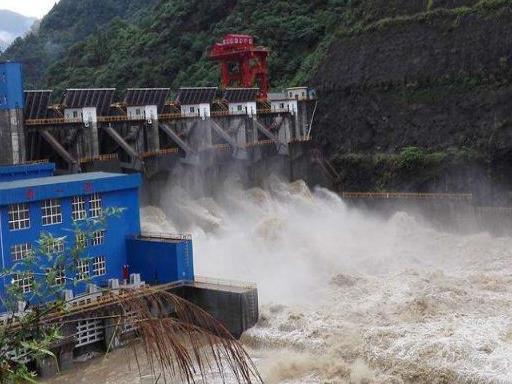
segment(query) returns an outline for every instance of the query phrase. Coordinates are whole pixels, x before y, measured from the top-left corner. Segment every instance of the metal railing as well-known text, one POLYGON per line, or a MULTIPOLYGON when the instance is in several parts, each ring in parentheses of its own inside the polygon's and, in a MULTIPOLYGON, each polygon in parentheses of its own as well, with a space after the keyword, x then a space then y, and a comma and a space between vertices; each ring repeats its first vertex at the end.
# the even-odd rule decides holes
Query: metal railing
POLYGON ((49 163, 49 159, 42 159, 38 160, 27 161, 17 164, 20 165, 32 165, 41 164, 45 164, 49 163))
POLYGON ((80 163, 82 164, 91 162, 96 161, 111 161, 118 160, 118 154, 103 154, 105 155, 101 155, 94 157, 84 157, 80 159, 80 163))
POLYGON ((98 122, 113 122, 132 121, 143 121, 147 119, 142 115, 138 116, 134 116, 122 115, 120 116, 98 116, 97 119, 98 122))
POLYGON ((180 152, 180 149, 178 148, 166 148, 168 149, 163 149, 156 151, 149 152, 145 152, 142 156, 143 158, 147 158, 154 157, 163 156, 171 154, 176 154, 180 152))
POLYGON ((411 193, 389 192, 343 192, 341 197, 348 199, 388 199, 431 200, 450 200, 467 201, 471 201, 473 196, 472 194, 460 194, 438 193, 411 193))
POLYGON ((253 289, 257 288, 257 284, 252 282, 247 282, 232 280, 206 277, 202 276, 195 276, 194 281, 197 283, 202 284, 200 283, 215 285, 219 285, 229 287, 240 288, 253 289))
POLYGON ((190 234, 176 234, 160 232, 142 232, 139 237, 142 238, 154 239, 169 240, 192 240, 192 235, 190 234))
POLYGON ((51 125, 74 124, 79 124, 84 123, 83 119, 81 118, 47 118, 43 119, 29 119, 25 120, 25 124, 28 126, 41 125, 51 125))
MULTIPOLYGON (((69 118, 60 117, 56 118, 32 119, 25 120, 26 126, 43 126, 54 125, 77 124, 84 124, 88 122, 81 118, 69 118)), ((120 116, 97 116, 97 122, 102 123, 133 121, 153 120, 150 118, 145 118, 141 116, 133 116, 124 115, 120 116)), ((194 114, 170 113, 158 115, 158 121, 164 121, 202 117, 200 113, 194 114)), ((239 116, 241 115, 239 111, 213 111, 209 113, 211 117, 239 116)), ((273 114, 288 113, 291 111, 281 111, 273 110, 270 108, 265 108, 256 110, 256 114, 273 114)))

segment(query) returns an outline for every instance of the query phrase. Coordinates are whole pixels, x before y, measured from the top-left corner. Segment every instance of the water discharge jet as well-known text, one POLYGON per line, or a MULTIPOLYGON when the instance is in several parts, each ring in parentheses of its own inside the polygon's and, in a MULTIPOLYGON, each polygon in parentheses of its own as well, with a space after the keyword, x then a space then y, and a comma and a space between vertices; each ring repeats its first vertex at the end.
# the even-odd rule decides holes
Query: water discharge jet
POLYGON ((186 189, 169 186, 162 188, 158 206, 143 208, 144 225, 153 230, 169 228, 190 231, 194 234, 197 258, 196 265, 199 274, 258 282, 262 305, 259 325, 244 336, 243 340, 268 383, 506 383, 512 381, 512 323, 508 315, 512 308, 512 237, 495 237, 485 232, 462 235, 439 230, 417 216, 399 212, 385 219, 347 206, 336 194, 324 189, 309 190, 302 182, 290 183, 271 178, 264 187, 245 190, 231 183, 219 188, 213 198, 192 198, 186 189))

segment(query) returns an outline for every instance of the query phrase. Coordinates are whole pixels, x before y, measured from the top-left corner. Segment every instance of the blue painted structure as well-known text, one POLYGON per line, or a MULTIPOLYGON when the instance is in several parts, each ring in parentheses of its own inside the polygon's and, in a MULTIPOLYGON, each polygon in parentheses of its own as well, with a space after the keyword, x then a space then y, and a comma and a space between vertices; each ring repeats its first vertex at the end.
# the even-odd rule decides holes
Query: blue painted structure
POLYGON ((18 180, 41 177, 46 177, 53 176, 55 169, 55 164, 51 163, 38 163, 34 164, 28 164, 13 166, 0 166, 0 182, 18 180))
POLYGON ((20 63, 12 62, 0 62, 0 110, 24 109, 24 101, 23 82, 22 67, 20 63))
POLYGON ((128 263, 131 269, 141 274, 141 278, 145 281, 152 284, 160 284, 182 280, 187 281, 194 281, 194 275, 192 241, 189 239, 178 240, 159 237, 138 236, 128 240, 128 263))
MULTIPOLYGON (((73 200, 79 197, 83 198, 85 212, 90 215, 94 197, 101 199, 101 208, 123 208, 121 215, 108 215, 105 222, 93 230, 105 230, 104 240, 96 246, 90 238, 80 258, 88 262, 89 274, 90 278, 77 283, 72 280, 77 276, 66 276, 67 282, 63 288, 72 289, 75 295, 82 294, 90 283, 100 286, 107 286, 109 279, 123 279, 123 266, 129 264, 129 273, 140 273, 142 278, 154 283, 164 284, 178 280, 193 280, 192 242, 188 239, 179 240, 147 238, 141 235, 138 192, 141 185, 141 178, 139 174, 132 175, 99 172, 59 176, 33 177, 48 174, 51 168, 47 163, 0 168, 0 179, 4 180, 11 175, 13 181, 0 181, 0 269, 10 268, 16 265, 15 256, 16 246, 30 244, 32 250, 42 248, 38 244, 42 233, 49 233, 55 238, 64 238, 64 252, 69 252, 76 243, 74 227, 82 222, 90 226, 91 220, 73 220, 73 200), (11 228, 9 221, 14 217, 8 214, 17 204, 21 204, 28 209, 30 225, 24 229, 11 228), (57 201, 62 217, 59 223, 43 226, 43 204, 50 199, 57 201), (94 276, 93 259, 104 256, 107 270, 99 276, 94 276)), ((12 283, 10 277, 5 279, 0 284, 0 296, 4 296, 6 286, 12 283)), ((36 273, 51 265, 38 265, 36 273)), ((18 272, 30 272, 22 269, 18 272)), ((26 293, 29 300, 30 293, 26 293)), ((73 259, 67 256, 68 261, 73 259)))

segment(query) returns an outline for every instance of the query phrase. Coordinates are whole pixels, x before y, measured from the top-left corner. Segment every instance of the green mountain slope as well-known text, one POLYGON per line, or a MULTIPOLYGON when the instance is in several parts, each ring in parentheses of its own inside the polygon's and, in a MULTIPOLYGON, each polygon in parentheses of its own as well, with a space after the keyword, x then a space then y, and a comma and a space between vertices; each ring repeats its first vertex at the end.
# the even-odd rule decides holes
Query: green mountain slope
POLYGON ((61 0, 42 21, 38 31, 23 38, 19 38, 0 56, 0 60, 14 60, 22 62, 25 68, 25 81, 28 88, 42 87, 47 84, 45 80, 48 68, 55 63, 69 55, 69 48, 85 39, 96 31, 105 27, 114 19, 129 20, 136 20, 142 18, 145 13, 150 12, 153 6, 157 4, 159 0, 61 0))
POLYGON ((512 0, 131 0, 62 0, 42 22, 40 32, 16 41, 0 59, 14 59, 25 63, 26 87, 43 87, 60 91, 68 87, 141 87, 218 85, 219 73, 216 64, 208 61, 207 48, 228 33, 248 33, 255 36, 258 43, 271 48, 270 72, 272 87, 280 87, 307 84, 317 87, 320 95, 313 134, 343 176, 344 188, 359 190, 448 190, 467 191, 474 182, 492 175, 493 180, 510 181, 512 150, 512 124, 510 115, 512 95, 512 35, 512 0), (408 162, 400 157, 404 149, 425 161, 408 162), (476 162, 475 168, 460 170, 470 161, 476 162), (469 177, 457 177, 465 172, 469 177), (406 163, 405 171, 399 167, 406 163))
POLYGON ((207 60, 206 49, 226 33, 233 32, 254 34, 259 43, 270 47, 274 51, 270 63, 274 86, 304 81, 319 48, 329 38, 346 16, 347 0, 298 0, 294 1, 246 0, 213 0, 208 2, 200 0, 164 0, 155 6, 156 1, 132 1, 126 6, 125 1, 115 0, 102 1, 92 0, 78 2, 71 0, 62 0, 43 21, 40 33, 17 41, 3 57, 22 61, 25 65, 27 86, 61 89, 67 86, 164 86, 217 84, 218 75, 215 65, 207 60))
POLYGON ((270 47, 273 52, 270 61, 272 85, 276 87, 306 83, 326 54, 327 48, 336 35, 334 31, 351 31, 382 19, 418 13, 437 8, 450 8, 476 2, 469 0, 223 0, 81 0, 61 0, 43 20, 39 33, 17 40, 0 59, 20 60, 25 64, 27 87, 47 87, 60 90, 68 86, 114 86, 121 88, 128 86, 168 86, 217 84, 218 72, 215 65, 207 60, 206 49, 227 33, 249 33, 256 37, 258 43, 270 47))

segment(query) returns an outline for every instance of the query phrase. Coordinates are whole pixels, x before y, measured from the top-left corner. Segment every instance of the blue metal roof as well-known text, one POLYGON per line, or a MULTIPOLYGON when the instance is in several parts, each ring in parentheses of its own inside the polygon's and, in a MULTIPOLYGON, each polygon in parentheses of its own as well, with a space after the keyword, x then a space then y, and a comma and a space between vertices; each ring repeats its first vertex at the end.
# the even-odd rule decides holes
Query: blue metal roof
POLYGON ((138 174, 127 175, 123 174, 97 172, 93 173, 87 173, 49 177, 45 177, 4 182, 0 182, 0 206, 9 204, 43 200, 53 198, 58 198, 90 194, 137 188, 142 184, 141 176, 138 174))
POLYGON ((26 164, 16 165, 0 166, 0 182, 5 182, 17 180, 22 179, 44 177, 49 177, 53 176, 55 169, 55 163, 35 163, 33 164, 26 164))

